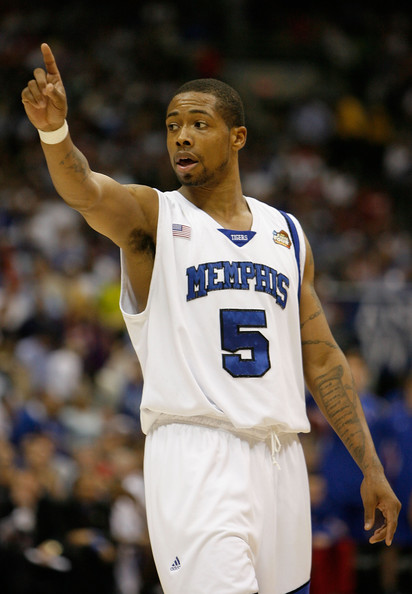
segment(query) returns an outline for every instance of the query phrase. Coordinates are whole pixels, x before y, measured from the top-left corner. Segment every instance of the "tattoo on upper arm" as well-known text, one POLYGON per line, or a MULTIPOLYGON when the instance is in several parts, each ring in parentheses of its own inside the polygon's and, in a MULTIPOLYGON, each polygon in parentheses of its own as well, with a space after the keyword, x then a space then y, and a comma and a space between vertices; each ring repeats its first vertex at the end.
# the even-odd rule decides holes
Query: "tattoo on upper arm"
POLYGON ((339 348, 336 343, 331 342, 326 340, 319 340, 314 339, 310 340, 305 340, 301 342, 302 346, 309 345, 318 345, 323 344, 332 349, 338 350, 339 348))
POLYGON ((323 310, 319 299, 317 295, 314 287, 312 283, 310 286, 310 292, 314 302, 317 306, 317 307, 316 311, 309 315, 307 319, 300 323, 301 330, 305 324, 315 319, 323 313, 323 310))
POLYGON ((313 313, 305 320, 300 324, 301 329, 303 328, 306 323, 313 320, 322 314, 322 309, 320 308, 313 313))
POLYGON ((60 163, 63 166, 67 169, 71 169, 76 173, 82 174, 82 182, 87 178, 88 167, 87 162, 83 156, 76 150, 73 149, 67 153, 60 163))
MULTIPOLYGON (((310 322, 314 320, 323 314, 323 309, 320 302, 313 285, 310 285, 310 291, 314 302, 317 306, 317 309, 306 318, 300 325, 301 331, 308 322, 310 322)), ((337 344, 331 341, 312 338, 306 340, 302 340, 302 346, 309 345, 318 345, 322 344, 332 349, 338 349, 337 344)))
POLYGON ((320 399, 325 409, 328 418, 334 428, 358 464, 362 465, 365 453, 365 437, 357 410, 354 384, 352 379, 352 385, 345 385, 343 382, 343 369, 342 365, 338 365, 326 373, 318 377, 315 381, 317 395, 320 399))

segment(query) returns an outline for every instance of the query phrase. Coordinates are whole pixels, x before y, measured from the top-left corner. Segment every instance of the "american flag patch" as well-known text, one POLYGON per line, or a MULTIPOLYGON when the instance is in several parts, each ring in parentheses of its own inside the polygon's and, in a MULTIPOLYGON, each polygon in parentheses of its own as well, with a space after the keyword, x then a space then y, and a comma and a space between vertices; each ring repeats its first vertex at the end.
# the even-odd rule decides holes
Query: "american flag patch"
POLYGON ((186 238, 189 239, 191 238, 191 227, 187 226, 188 225, 176 224, 172 224, 172 232, 173 236, 186 238))

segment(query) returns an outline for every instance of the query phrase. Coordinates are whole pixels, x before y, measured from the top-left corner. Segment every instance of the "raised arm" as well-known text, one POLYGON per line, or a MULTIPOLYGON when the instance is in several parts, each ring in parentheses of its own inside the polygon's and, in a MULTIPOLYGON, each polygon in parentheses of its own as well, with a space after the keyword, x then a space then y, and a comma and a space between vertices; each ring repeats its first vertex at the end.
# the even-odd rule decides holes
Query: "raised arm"
POLYGON ((387 546, 391 544, 396 528, 401 505, 388 483, 375 449, 359 398, 356 392, 352 375, 346 358, 334 339, 314 287, 314 265, 312 251, 306 238, 307 254, 301 296, 301 331, 303 360, 306 384, 317 404, 326 418, 343 442, 351 455, 364 474, 361 491, 365 514, 365 530, 375 529, 370 539, 371 543, 385 540, 387 546), (376 512, 377 508, 383 514, 383 523, 379 524, 376 512))
POLYGON ((124 186, 109 177, 91 170, 86 158, 73 143, 69 133, 64 137, 68 109, 65 89, 53 54, 48 44, 44 43, 41 46, 45 68, 36 68, 32 79, 22 93, 22 101, 29 120, 39 131, 48 132, 60 131, 42 141, 42 146, 52 180, 56 190, 69 206, 79 211, 93 228, 110 238, 119 246, 127 250, 130 243, 130 237, 136 227, 154 240, 157 220, 157 194, 153 189, 143 186, 124 186))

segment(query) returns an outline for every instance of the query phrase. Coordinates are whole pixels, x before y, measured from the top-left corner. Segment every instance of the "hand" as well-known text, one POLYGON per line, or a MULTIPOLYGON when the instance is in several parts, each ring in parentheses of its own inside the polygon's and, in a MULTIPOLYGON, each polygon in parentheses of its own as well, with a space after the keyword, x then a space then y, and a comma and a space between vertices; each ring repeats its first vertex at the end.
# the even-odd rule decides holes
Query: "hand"
POLYGON ((367 476, 363 479, 361 487, 361 496, 363 501, 365 516, 365 530, 375 530, 369 540, 371 544, 379 542, 384 540, 387 546, 391 545, 396 530, 401 504, 391 488, 382 472, 377 475, 367 476))
POLYGON ((46 69, 36 68, 33 73, 35 79, 29 81, 27 86, 22 93, 22 101, 27 115, 31 123, 37 128, 44 131, 54 131, 62 126, 67 115, 67 102, 65 90, 62 81, 54 56, 49 46, 45 43, 42 43, 41 48, 46 69))

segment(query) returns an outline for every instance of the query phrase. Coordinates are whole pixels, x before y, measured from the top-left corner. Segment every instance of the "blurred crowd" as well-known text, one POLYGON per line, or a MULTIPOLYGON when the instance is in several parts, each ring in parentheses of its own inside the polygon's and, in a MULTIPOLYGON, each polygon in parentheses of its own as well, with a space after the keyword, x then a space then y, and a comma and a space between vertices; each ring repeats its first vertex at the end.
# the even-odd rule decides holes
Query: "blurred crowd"
POLYGON ((144 441, 138 417, 143 378, 119 313, 119 250, 87 227, 79 215, 64 205, 52 187, 36 132, 25 118, 20 96, 35 67, 42 65, 39 43, 47 40, 55 54, 69 98, 69 127, 76 144, 87 156, 92 168, 126 183, 143 183, 165 190, 178 187, 165 152, 164 114, 170 95, 185 80, 210 76, 224 79, 239 90, 245 103, 249 142, 240 156, 244 192, 295 214, 301 221, 315 254, 317 288, 336 338, 348 354, 380 454, 403 505, 399 532, 392 549, 366 546, 359 493, 360 473, 307 398, 313 432, 304 438, 311 479, 314 532, 314 594, 410 593, 412 580, 412 454, 409 442, 412 428, 412 210, 412 18, 399 2, 380 14, 349 2, 339 9, 301 12, 263 0, 257 12, 251 0, 199 1, 194 9, 161 0, 87 10, 79 1, 58 8, 50 3, 3 2, 0 11, 0 562, 0 590, 8 594, 63 592, 125 594, 160 592, 147 537, 141 464, 144 441))
MULTIPOLYGON (((403 505, 394 542, 389 549, 385 544, 372 546, 367 542, 373 531, 364 532, 364 512, 359 490, 363 475, 342 444, 309 396, 308 408, 312 429, 311 433, 302 437, 308 465, 312 508, 313 542, 313 567, 312 584, 313 594, 406 594, 411 591, 412 579, 412 442, 410 438, 412 430, 412 372, 407 376, 400 388, 390 395, 376 392, 366 360, 358 348, 350 348, 346 353, 370 430, 388 478, 403 505)), ((375 519, 378 526, 382 518, 378 512, 375 519)))

